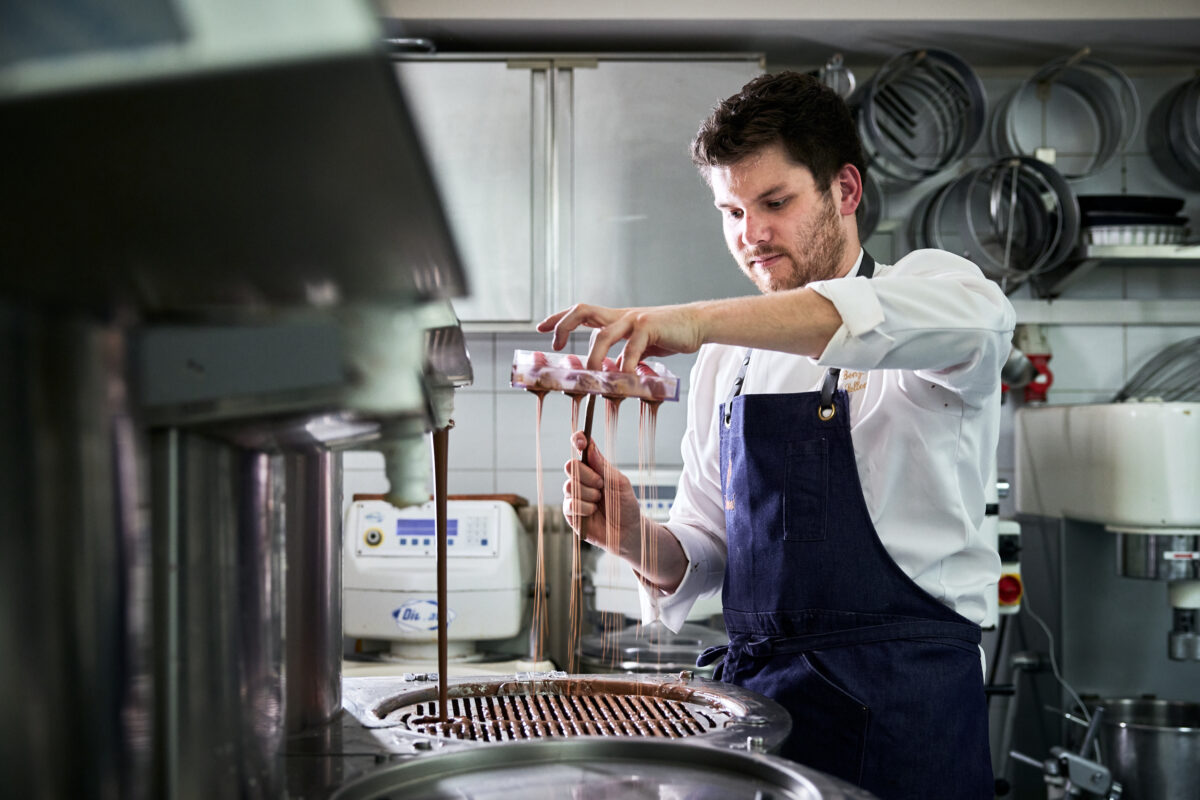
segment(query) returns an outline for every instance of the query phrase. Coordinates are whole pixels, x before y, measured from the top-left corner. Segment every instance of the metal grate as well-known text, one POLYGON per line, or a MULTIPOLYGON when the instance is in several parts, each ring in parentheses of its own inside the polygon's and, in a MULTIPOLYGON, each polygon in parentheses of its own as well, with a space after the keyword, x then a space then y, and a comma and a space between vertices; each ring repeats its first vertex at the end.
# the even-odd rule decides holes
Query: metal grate
POLYGON ((538 694, 454 697, 450 699, 447 720, 439 720, 437 701, 418 702, 399 710, 398 723, 416 733, 441 737, 478 741, 503 741, 580 736, 651 737, 680 738, 717 730, 727 715, 693 704, 659 697, 623 694, 538 694))

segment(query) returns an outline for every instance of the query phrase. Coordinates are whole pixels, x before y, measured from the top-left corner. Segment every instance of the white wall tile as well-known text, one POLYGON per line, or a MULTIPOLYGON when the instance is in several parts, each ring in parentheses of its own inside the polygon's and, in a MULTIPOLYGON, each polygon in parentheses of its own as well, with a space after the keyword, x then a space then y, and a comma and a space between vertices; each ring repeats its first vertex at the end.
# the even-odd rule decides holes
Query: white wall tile
MULTIPOLYGON (((496 399, 497 411, 495 437, 496 467, 501 471, 535 468, 537 456, 535 438, 537 434, 536 397, 527 391, 509 389, 506 393, 498 394, 496 399)), ((571 455, 570 441, 571 429, 571 401, 560 393, 550 393, 545 396, 541 425, 542 459, 545 467, 557 470, 571 455)), ((603 431, 603 406, 597 403, 593 434, 603 431)))
MULTIPOLYGON (((1142 264, 1123 267, 1126 286, 1125 296, 1129 299, 1159 299, 1168 298, 1174 300, 1200 299, 1200 266, 1195 264, 1181 263, 1177 265, 1142 264)), ((1200 323, 1200 303, 1197 303, 1193 317, 1200 323)))
MULTIPOLYGON (((538 477, 535 469, 500 470, 496 477, 496 491, 504 493, 515 493, 523 497, 533 504, 538 503, 538 477)), ((563 500, 562 488, 566 477, 561 464, 556 464, 553 468, 543 470, 542 479, 543 494, 542 501, 544 505, 561 507, 563 500)))
POLYGON ((343 470, 343 494, 350 499, 354 494, 375 494, 387 492, 389 485, 381 462, 377 469, 363 469, 343 470))
POLYGON ((496 488, 496 474, 494 470, 456 469, 450 468, 447 475, 448 494, 493 494, 501 490, 496 488))
POLYGON ((643 422, 640 402, 625 400, 618 405, 615 447, 609 446, 607 427, 601 429, 600 424, 607 421, 600 417, 600 412, 607 407, 597 404, 597 417, 593 433, 603 452, 622 469, 636 469, 639 465, 639 458, 653 458, 655 466, 676 467, 682 464, 679 447, 686 425, 686 397, 682 397, 680 401, 660 404, 654 423, 654 441, 642 444, 642 438, 650 433, 642 431, 643 422))
MULTIPOLYGON (((1200 323, 1196 326, 1172 326, 1168 327, 1146 326, 1129 326, 1126 335, 1126 356, 1125 379, 1122 385, 1129 380, 1144 366, 1168 346, 1186 339, 1200 336, 1200 323)), ((1195 375, 1192 379, 1200 381, 1200 375, 1195 375)))
POLYGON ((448 463, 450 469, 495 469, 495 413, 496 395, 492 393, 470 393, 458 392, 455 397, 453 419, 455 424, 449 435, 448 463))
POLYGON ((1090 269, 1081 276, 1075 278, 1076 282, 1062 292, 1061 297, 1068 299, 1118 300, 1125 298, 1126 288, 1125 271, 1121 266, 1101 264, 1090 269))
POLYGON ((463 388, 459 392, 489 392, 494 390, 496 379, 495 373, 497 361, 496 357, 495 338, 494 334, 471 333, 466 335, 466 343, 472 366, 474 379, 471 385, 463 388))
POLYGON ((1124 336, 1120 326, 1060 326, 1046 328, 1053 356, 1048 365, 1055 378, 1048 394, 1057 400, 1058 393, 1075 391, 1115 393, 1124 381, 1124 336))
POLYGON ((372 470, 382 470, 384 465, 384 456, 378 451, 347 451, 342 453, 342 459, 343 469, 348 471, 357 469, 372 470))

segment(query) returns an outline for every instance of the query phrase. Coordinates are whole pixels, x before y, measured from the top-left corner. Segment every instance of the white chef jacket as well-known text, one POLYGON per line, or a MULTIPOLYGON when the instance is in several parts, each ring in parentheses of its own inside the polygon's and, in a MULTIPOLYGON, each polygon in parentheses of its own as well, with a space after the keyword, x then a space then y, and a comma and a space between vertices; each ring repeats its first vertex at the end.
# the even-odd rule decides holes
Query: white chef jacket
MULTIPOLYGON (((971 262, 945 251, 926 249, 912 252, 893 265, 878 265, 872 279, 857 277, 861 257, 847 277, 808 284, 836 307, 843 321, 819 359, 767 350, 753 351, 742 394, 817 391, 828 367, 842 368, 838 386, 848 391, 854 453, 866 505, 883 546, 904 572, 928 593, 976 624, 985 619, 987 588, 998 581, 1001 563, 995 548, 980 535, 986 505, 985 482, 993 479, 1000 418, 1000 370, 1010 351, 1016 313, 1004 293, 971 262)), ((680 542, 689 562, 682 582, 672 594, 641 587, 643 621, 659 620, 677 632, 697 598, 721 590, 726 560, 725 522, 720 477, 718 407, 727 400, 746 351, 739 346, 703 345, 690 375, 687 429, 681 447, 684 467, 667 525, 680 542)))

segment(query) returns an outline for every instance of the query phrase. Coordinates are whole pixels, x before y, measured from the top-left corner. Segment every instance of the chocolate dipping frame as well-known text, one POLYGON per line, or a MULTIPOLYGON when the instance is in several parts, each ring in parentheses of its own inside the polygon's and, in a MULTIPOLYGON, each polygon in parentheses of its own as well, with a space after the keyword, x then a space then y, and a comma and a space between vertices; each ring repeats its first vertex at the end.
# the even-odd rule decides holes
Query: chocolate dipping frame
POLYGON ((511 676, 452 678, 447 685, 450 723, 437 722, 437 676, 421 674, 384 678, 346 678, 343 687, 345 708, 395 752, 419 752, 447 746, 479 747, 525 739, 644 738, 675 740, 754 752, 769 752, 776 749, 792 729, 787 710, 769 698, 739 687, 685 672, 641 676, 625 675, 568 674, 564 672, 526 673, 511 676))
POLYGON ((678 401, 680 380, 659 362, 641 362, 635 374, 611 370, 589 370, 583 367, 584 359, 577 355, 516 349, 510 377, 510 386, 536 392, 560 391, 568 395, 599 395, 613 399, 633 397, 649 402, 678 401))

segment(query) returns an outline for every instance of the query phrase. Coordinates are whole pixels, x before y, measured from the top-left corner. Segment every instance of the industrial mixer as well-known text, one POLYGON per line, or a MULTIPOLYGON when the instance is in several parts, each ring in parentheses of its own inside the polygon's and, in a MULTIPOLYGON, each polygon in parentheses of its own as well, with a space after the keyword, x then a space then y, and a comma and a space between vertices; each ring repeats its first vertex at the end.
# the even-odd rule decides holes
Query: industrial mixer
MULTIPOLYGON (((1046 621, 1055 672, 1091 708, 1105 707, 1097 730, 1099 753, 1129 799, 1180 800, 1193 797, 1200 778, 1200 734, 1195 727, 1200 705, 1200 638, 1196 622, 1200 607, 1200 422, 1200 402, 1164 402, 1149 398, 1102 404, 1026 407, 1016 415, 1016 511, 1022 516, 1023 568, 1027 590, 1023 605, 1035 605, 1046 621)), ((1057 686, 1051 694, 1063 697, 1058 706, 1078 717, 1087 712, 1057 686)), ((1035 754, 1042 745, 1022 744, 1018 734, 1014 747, 1035 754)), ((1073 737, 1074 730, 1064 721, 1060 744, 1073 737)))

